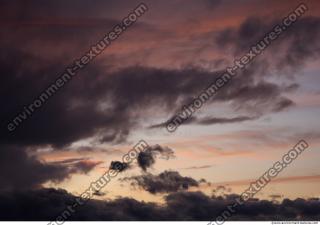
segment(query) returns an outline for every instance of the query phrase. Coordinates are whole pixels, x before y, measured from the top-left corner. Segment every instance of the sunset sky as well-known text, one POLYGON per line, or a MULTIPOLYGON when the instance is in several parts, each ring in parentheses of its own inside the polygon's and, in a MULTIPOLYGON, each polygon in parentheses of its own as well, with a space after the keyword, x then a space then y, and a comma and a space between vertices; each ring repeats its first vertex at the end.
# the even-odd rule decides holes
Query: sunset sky
POLYGON ((0 141, 0 192, 23 192, 47 190, 47 188, 64 189, 71 195, 77 196, 108 170, 112 161, 119 161, 139 140, 143 140, 160 152, 171 152, 169 158, 159 157, 145 170, 135 161, 93 197, 98 200, 109 201, 127 197, 140 201, 166 204, 166 196, 172 194, 171 190, 152 193, 145 186, 131 183, 136 177, 156 176, 166 171, 176 171, 178 177, 188 177, 198 183, 176 192, 203 192, 206 196, 240 194, 295 145, 301 138, 308 142, 309 147, 277 177, 256 195, 257 198, 280 202, 284 199, 301 199, 320 198, 320 173, 319 166, 320 150, 320 76, 320 0, 303 0, 309 10, 303 15, 275 41, 193 115, 192 119, 170 134, 162 125, 205 88, 235 60, 242 56, 268 32, 299 5, 302 1, 288 0, 273 1, 255 0, 170 0, 162 1, 146 0, 147 11, 69 82, 14 131, 8 131, 7 125, 24 107, 29 104, 75 60, 80 58, 85 53, 136 7, 141 1, 92 0, 50 1, 5 0, 0 3, 0 23, 1 99, 2 103, 0 141))

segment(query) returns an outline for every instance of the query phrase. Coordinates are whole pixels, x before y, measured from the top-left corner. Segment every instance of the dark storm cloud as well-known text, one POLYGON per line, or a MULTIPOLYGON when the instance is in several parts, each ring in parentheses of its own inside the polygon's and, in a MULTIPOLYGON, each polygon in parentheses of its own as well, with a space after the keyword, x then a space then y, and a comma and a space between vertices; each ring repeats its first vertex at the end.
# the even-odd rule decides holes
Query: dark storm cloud
MULTIPOLYGON (((97 133, 112 133, 116 132, 123 133, 123 129, 130 129, 131 123, 128 119, 129 116, 127 111, 116 105, 112 110, 108 111, 98 108, 99 105, 108 95, 104 86, 99 86, 97 82, 93 81, 91 88, 86 86, 83 80, 75 78, 70 85, 66 89, 62 90, 49 100, 47 104, 37 112, 18 129, 13 133, 8 133, 5 129, 6 120, 13 117, 48 85, 58 72, 60 66, 56 65, 42 68, 36 64, 43 62, 38 57, 37 59, 27 54, 25 55, 6 51, 6 53, 2 52, 1 57, 3 78, 1 99, 7 107, 1 113, 2 125, 1 133, 2 135, 0 142, 28 145, 38 145, 49 144, 57 146, 67 145, 74 141, 85 137, 89 137, 97 133), (15 90, 14 94, 11 90, 15 90)), ((96 71, 89 70, 93 78, 96 77, 96 71)), ((103 85, 107 85, 106 79, 103 85)), ((115 136, 116 142, 119 136, 115 136)), ((108 105, 113 103, 105 103, 108 105)))
MULTIPOLYGON (((160 69, 137 67, 111 72, 99 65, 89 66, 76 77, 63 89, 53 97, 41 108, 12 133, 8 132, 6 128, 8 121, 12 120, 23 107, 28 104, 52 81, 59 70, 60 65, 49 65, 37 57, 19 52, 2 51, 0 55, 0 60, 2 64, 1 71, 3 75, 2 92, 0 99, 6 107, 1 113, 2 125, 0 142, 27 145, 43 145, 64 146, 81 139, 96 136, 100 142, 119 143, 125 141, 132 129, 139 126, 135 117, 144 117, 145 109, 163 112, 174 112, 217 77, 220 72, 207 72, 198 68, 175 70, 160 69)), ((248 103, 255 109, 260 109, 267 113, 267 107, 281 109, 279 102, 287 99, 281 95, 287 90, 282 87, 272 83, 261 82, 252 84, 255 67, 250 70, 246 70, 223 89, 214 97, 212 101, 229 101, 237 107, 247 108, 248 103)))
POLYGON ((190 177, 184 177, 180 175, 177 171, 165 171, 157 175, 155 175, 148 173, 139 176, 135 176, 131 177, 122 179, 122 181, 129 181, 132 186, 136 186, 141 188, 151 193, 151 194, 164 193, 176 192, 182 190, 186 190, 190 188, 188 187, 197 187, 199 186, 199 182, 190 177))
MULTIPOLYGON (((178 70, 133 67, 110 72, 110 68, 104 67, 100 61, 94 62, 94 66, 88 66, 62 90, 17 129, 14 134, 9 134, 6 129, 7 122, 14 118, 21 109, 28 104, 60 73, 71 57, 62 61, 61 57, 46 58, 30 50, 21 47, 25 42, 16 40, 19 46, 5 41, 13 38, 5 38, 0 42, 2 49, 0 56, 2 78, 0 99, 6 107, 1 112, 0 143, 15 143, 23 145, 46 145, 63 146, 84 138, 96 136, 102 142, 107 142, 117 144, 124 142, 129 135, 133 128, 139 127, 136 117, 140 118, 145 116, 145 109, 167 113, 174 113, 181 106, 210 84, 223 71, 209 72, 199 68, 185 68, 178 70)), ((294 103, 281 95, 287 91, 285 86, 267 82, 259 78, 264 74, 269 74, 268 63, 263 60, 256 60, 226 87, 213 97, 213 101, 229 102, 237 109, 248 109, 252 111, 259 110, 253 114, 275 112, 285 109, 294 103)), ((319 18, 303 18, 287 31, 275 46, 286 48, 285 55, 279 53, 274 57, 283 57, 278 62, 294 67, 302 61, 318 55, 319 18)), ((228 29, 221 32, 216 41, 221 46, 232 46, 238 49, 244 49, 255 42, 262 34, 270 29, 272 24, 258 19, 248 19, 237 29, 228 29)), ((81 45, 81 40, 73 35, 72 41, 63 38, 69 35, 64 31, 57 31, 56 37, 52 38, 51 44, 38 46, 57 46, 54 40, 64 39, 66 43, 77 44, 81 45)), ((20 18, 33 18, 31 13, 18 3, 20 10, 26 14, 20 18)), ((43 35, 40 40, 50 40, 51 35, 49 31, 40 28, 43 35)), ((84 2, 78 5, 79 11, 87 9, 84 2)), ((17 4, 6 2, 8 8, 15 9, 17 4)), ((37 40, 38 35, 25 36, 31 40, 37 40)), ((53 8, 52 12, 58 12, 65 16, 64 12, 53 8)), ((42 12, 51 9, 41 4, 37 7, 45 7, 42 12)), ((5 31, 9 34, 16 35, 12 28, 8 28, 12 32, 5 31)), ((9 18, 11 14, 2 16, 9 18)), ((73 45, 72 49, 79 49, 73 45)), ((81 48, 86 49, 87 44, 81 48)))
POLYGON ((144 171, 145 171, 149 168, 155 163, 157 158, 160 157, 167 160, 174 157, 174 151, 168 147, 164 147, 159 145, 155 145, 148 148, 144 151, 139 153, 137 160, 138 166, 144 171))
MULTIPOLYGON (((228 205, 233 203, 237 195, 229 195, 225 197, 210 197, 200 192, 176 192, 165 197, 165 203, 163 206, 152 203, 140 202, 131 198, 119 198, 112 201, 90 200, 84 206, 78 207, 69 219, 75 221, 110 221, 114 220, 123 221, 133 220, 150 221, 208 221, 217 217, 228 205)), ((29 191, 22 191, 0 192, 0 220, 18 220, 51 221, 76 200, 76 197, 63 190, 47 189, 29 191)), ((247 201, 244 205, 238 208, 236 213, 231 217, 230 221, 256 221, 311 220, 320 220, 320 203, 319 199, 296 199, 294 200, 284 199, 281 203, 277 204, 270 201, 256 199, 247 201)))

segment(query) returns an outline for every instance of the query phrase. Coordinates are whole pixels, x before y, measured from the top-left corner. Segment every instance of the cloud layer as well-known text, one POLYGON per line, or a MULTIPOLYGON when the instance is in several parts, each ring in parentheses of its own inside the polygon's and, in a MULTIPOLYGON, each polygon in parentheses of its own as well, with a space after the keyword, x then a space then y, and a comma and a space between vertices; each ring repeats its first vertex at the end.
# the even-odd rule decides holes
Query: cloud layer
MULTIPOLYGON (((121 198, 111 201, 90 200, 87 204, 81 207, 77 208, 69 219, 75 221, 110 221, 114 220, 121 221, 130 221, 134 220, 147 221, 207 221, 212 220, 218 216, 228 205, 233 203, 237 195, 229 195, 224 198, 220 197, 210 197, 200 192, 180 192, 170 194, 165 197, 165 203, 163 206, 152 203, 140 202, 131 198, 121 198)), ((76 197, 63 190, 47 189, 13 192, 0 193, 0 209, 1 211, 0 220, 8 220, 43 221, 54 220, 66 207, 74 202, 76 197)), ((256 221, 311 220, 320 220, 320 203, 319 199, 299 199, 293 200, 285 199, 279 204, 264 200, 252 199, 242 206, 238 208, 236 213, 231 217, 231 221, 256 221)))

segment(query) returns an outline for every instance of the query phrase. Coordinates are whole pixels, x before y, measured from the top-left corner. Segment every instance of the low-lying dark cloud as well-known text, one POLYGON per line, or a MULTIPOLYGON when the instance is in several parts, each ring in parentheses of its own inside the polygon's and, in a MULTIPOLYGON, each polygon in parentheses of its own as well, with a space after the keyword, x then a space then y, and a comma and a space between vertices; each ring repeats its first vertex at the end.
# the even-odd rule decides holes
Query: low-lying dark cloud
POLYGON ((144 151, 139 153, 137 160, 138 165, 143 171, 147 171, 147 169, 151 167, 154 163, 155 164, 157 158, 160 158, 168 160, 169 159, 174 157, 174 151, 170 148, 165 146, 165 147, 159 145, 155 145, 150 147, 144 151))
POLYGON ((0 189, 19 189, 34 188, 39 187, 44 183, 48 181, 56 182, 60 182, 69 177, 71 173, 76 171, 70 171, 68 166, 61 164, 52 164, 43 162, 38 159, 34 156, 29 156, 26 151, 27 150, 18 146, 8 145, 0 145, 1 151, 0 163, 1 167, 0 172, 1 179, 0 182, 0 189))
POLYGON ((50 181, 56 183, 62 182, 64 180, 69 178, 73 174, 86 174, 92 170, 96 166, 102 162, 91 161, 85 158, 68 159, 68 160, 47 163, 34 156, 30 156, 27 152, 27 150, 19 146, 11 145, 0 145, 0 163, 1 167, 0 172, 0 189, 25 189, 41 187, 46 182, 50 181))
POLYGON ((186 190, 190 188, 188 187, 197 187, 199 186, 199 182, 194 179, 190 177, 184 177, 179 174, 179 172, 175 171, 165 171, 157 175, 155 175, 148 173, 139 176, 135 176, 122 179, 122 181, 129 181, 131 185, 135 187, 136 186, 141 188, 147 191, 152 194, 163 193, 178 192, 176 191, 186 190))
MULTIPOLYGON (((84 205, 75 209, 75 211, 67 220, 78 221, 163 221, 207 221, 212 220, 218 216, 227 206, 233 203, 238 196, 234 194, 223 197, 210 197, 200 192, 177 192, 165 196, 165 205, 159 205, 152 203, 140 202, 131 198, 119 198, 111 201, 91 200, 84 205)), ((65 210, 67 206, 75 202, 76 197, 61 189, 40 189, 40 190, 0 192, 0 220, 40 221, 52 221, 65 210)), ((307 220, 320 220, 320 202, 318 198, 310 199, 303 199, 299 198, 294 200, 285 199, 280 203, 275 203, 271 201, 255 199, 250 200, 240 207, 236 209, 236 213, 229 219, 232 221, 260 221, 307 220)))

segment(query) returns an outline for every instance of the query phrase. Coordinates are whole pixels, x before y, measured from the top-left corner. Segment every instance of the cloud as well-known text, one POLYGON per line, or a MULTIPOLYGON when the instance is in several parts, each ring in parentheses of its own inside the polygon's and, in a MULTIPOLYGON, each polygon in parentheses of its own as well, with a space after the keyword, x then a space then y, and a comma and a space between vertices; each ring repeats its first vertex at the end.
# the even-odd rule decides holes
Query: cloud
POLYGON ((164 193, 176 192, 182 190, 186 190, 190 188, 188 187, 197 187, 199 186, 199 182, 190 177, 184 177, 180 175, 177 171, 165 171, 157 175, 153 175, 149 173, 138 176, 135 176, 127 178, 122 179, 122 181, 130 181, 132 186, 137 186, 151 193, 151 194, 164 193))
POLYGON ((60 161, 56 161, 50 162, 50 164, 55 165, 62 166, 69 169, 69 173, 81 173, 86 174, 88 173, 98 165, 102 163, 102 161, 94 161, 87 157, 83 157, 85 158, 73 158, 60 161))
POLYGON ((94 161, 88 160, 84 160, 76 163, 71 167, 71 171, 74 173, 82 173, 86 174, 88 173, 98 165, 102 163, 102 161, 94 161))
POLYGON ((110 142, 114 144, 118 144, 125 143, 127 138, 129 134, 129 130, 123 129, 125 130, 119 130, 118 132, 114 131, 112 133, 106 134, 99 139, 99 142, 102 143, 106 143, 110 142))
POLYGON ((213 197, 218 196, 216 197, 221 196, 225 196, 223 197, 229 196, 230 198, 230 194, 232 190, 230 187, 222 185, 219 185, 215 187, 212 191, 213 197))
MULTIPOLYGON (((54 96, 30 118, 23 123, 12 134, 7 130, 5 125, 0 128, 0 144, 6 146, 14 144, 18 148, 25 149, 30 147, 45 146, 49 145, 55 149, 68 148, 73 142, 88 138, 92 138, 99 142, 114 144, 125 142, 126 138, 131 134, 132 130, 140 127, 138 118, 147 117, 148 113, 166 115, 173 113, 217 77, 222 71, 209 72, 199 68, 165 69, 141 67, 134 67, 122 69, 115 71, 109 70, 97 62, 94 66, 88 66, 63 89, 54 96)), ((17 50, 4 48, 0 55, 0 61, 2 65, 0 69, 2 76, 0 101, 7 107, 0 112, 0 116, 4 125, 12 119, 54 79, 62 67, 61 62, 48 62, 35 55, 17 50)), ((282 110, 290 105, 290 100, 282 95, 289 90, 280 85, 263 81, 255 81, 254 75, 259 72, 259 65, 253 65, 250 69, 245 70, 214 97, 211 102, 228 102, 237 109, 249 110, 248 119, 253 115, 282 110)), ((33 181, 24 181, 32 186, 39 185, 47 181, 61 181, 69 177, 71 171, 64 165, 44 165, 48 172, 36 176, 33 181)), ((173 155, 173 151, 166 147, 156 146, 139 155, 138 160, 139 167, 145 171, 155 163, 157 154, 169 158, 173 155)), ((80 161, 72 171, 74 173, 87 173, 96 165, 80 161)), ((21 153, 21 167, 42 167, 44 163, 36 161, 29 164, 28 157, 21 153), (26 166, 22 161, 26 159, 26 166)), ((9 181, 16 178, 9 178, 6 186, 21 186, 18 180, 9 181)), ((26 178, 34 176, 25 168, 26 178)), ((237 119, 227 119, 218 121, 230 122, 237 119)), ((0 157, 5 153, 0 152, 0 157)))
MULTIPOLYGON (((200 192, 177 192, 169 194, 165 198, 165 204, 159 205, 152 203, 142 202, 129 198, 120 198, 113 200, 106 201, 98 200, 90 200, 84 205, 75 209, 75 211, 69 219, 75 221, 146 221, 208 221, 217 217, 228 205, 233 203, 237 195, 228 195, 224 197, 210 197, 200 192)), ((67 206, 75 202, 76 197, 61 189, 40 189, 34 190, 0 192, 0 208, 1 212, 0 217, 1 220, 40 221, 52 221, 65 210, 67 206)), ((255 199, 249 200, 242 206, 237 208, 236 212, 231 218, 232 221, 257 221, 312 220, 316 221, 320 219, 320 202, 318 198, 310 199, 298 199, 293 200, 285 199, 280 203, 275 203, 271 201, 255 199)))
MULTIPOLYGON (((224 124, 233 123, 237 123, 254 120, 259 118, 258 116, 254 117, 245 116, 241 116, 229 118, 221 117, 213 117, 209 116, 200 118, 195 116, 192 116, 192 117, 185 121, 184 120, 184 124, 190 124, 205 125, 224 124)), ((166 127, 167 123, 168 122, 164 122, 164 123, 155 124, 148 127, 150 129, 162 128, 166 127)), ((276 107, 279 108, 279 112, 280 110, 290 106, 287 103, 286 105, 282 105, 276 107)))
POLYGON ((268 196, 270 197, 268 198, 272 198, 270 199, 274 202, 278 202, 279 200, 284 198, 284 195, 278 194, 272 194, 268 196))
POLYGON ((99 191, 95 191, 93 194, 93 195, 101 197, 106 195, 106 193, 104 192, 99 191))
MULTIPOLYGON (((171 115, 217 78, 224 71, 187 66, 175 68, 139 66, 114 68, 104 59, 114 60, 114 56, 110 54, 96 60, 85 68, 30 118, 22 123, 12 134, 5 127, 15 116, 50 84, 73 59, 79 56, 109 28, 119 19, 112 19, 91 17, 108 9, 108 14, 119 10, 126 13, 131 6, 113 1, 107 7, 103 4, 91 4, 81 1, 71 15, 69 9, 74 7, 73 3, 64 4, 34 2, 27 6, 7 0, 1 10, 2 28, 0 42, 1 49, 0 58, 2 80, 0 86, 1 93, 0 100, 5 107, 0 112, 1 123, 0 136, 0 147, 5 150, 0 151, 0 159, 10 159, 1 163, 2 186, 7 188, 28 187, 38 187, 47 181, 60 182, 74 173, 87 173, 100 163, 86 159, 52 163, 47 163, 27 154, 27 149, 50 145, 55 150, 68 147, 76 141, 91 138, 97 143, 118 144, 124 143, 135 129, 141 128, 141 118, 152 119, 155 115, 167 119, 166 115, 171 115), (72 19, 84 15, 91 19, 72 19)), ((304 17, 282 36, 287 37, 278 40, 272 48, 277 49, 271 58, 267 54, 239 73, 228 86, 220 90, 208 104, 216 102, 229 104, 235 111, 242 110, 248 113, 244 117, 217 117, 195 118, 188 121, 204 125, 219 123, 232 123, 250 120, 261 115, 284 110, 293 105, 293 101, 285 95, 294 84, 286 86, 263 79, 271 74, 270 62, 276 62, 277 72, 287 67, 294 68, 317 56, 319 52, 319 18, 304 17)), ((236 51, 245 49, 273 26, 273 22, 262 20, 248 19, 237 28, 229 28, 220 33, 214 41, 222 47, 230 47, 236 51)), ((138 164, 145 172, 156 162, 156 153, 168 158, 174 155, 172 151, 159 146, 139 155, 138 164)), ((216 7, 220 1, 210 1, 216 7)), ((173 40, 178 44, 185 41, 173 40)), ((83 150, 91 150, 90 145, 83 150)), ((217 61, 225 60, 225 56, 217 61)), ((186 3, 185 8, 190 8, 186 3)), ((140 37, 135 37, 141 42, 140 37)))
POLYGON ((130 169, 130 165, 128 163, 117 161, 112 161, 109 167, 109 169, 114 170, 121 172, 122 172, 128 169, 129 167, 130 169))
MULTIPOLYGON (((292 71, 299 69, 309 60, 317 58, 320 53, 319 47, 320 47, 318 40, 320 36, 320 18, 316 17, 312 17, 304 15, 304 16, 300 18, 288 29, 281 34, 281 36, 269 46, 267 52, 261 56, 264 60, 264 64, 275 65, 274 67, 279 71, 285 71, 285 69, 290 69, 292 76, 292 71), (272 53, 277 52, 277 55, 272 53)), ((231 28, 227 28, 219 32, 215 36, 215 41, 216 47, 223 49, 232 49, 235 55, 243 54, 250 49, 250 47, 263 38, 273 27, 281 22, 280 18, 263 19, 256 17, 249 17, 237 27, 231 28)))
POLYGON ((97 165, 102 162, 91 161, 86 158, 76 158, 53 162, 46 162, 42 161, 35 156, 32 156, 27 153, 27 149, 14 145, 0 145, 0 163, 1 167, 0 174, 1 178, 0 183, 0 189, 25 189, 41 187, 43 183, 50 182, 59 183, 69 178, 74 174, 86 174, 92 170, 97 165))
MULTIPOLYGON (((147 114, 145 109, 164 115, 169 115, 174 112, 201 90, 209 85, 222 71, 207 71, 202 68, 183 67, 176 69, 141 67, 120 68, 115 70, 97 59, 92 66, 88 66, 59 93, 51 99, 43 107, 16 130, 14 135, 9 134, 5 126, 0 127, 0 143, 14 143, 28 145, 46 145, 63 146, 84 138, 95 137, 102 142, 117 144, 122 143, 130 136, 132 130, 139 127, 139 118, 145 118, 147 114), (90 114, 92 119, 87 119, 90 114)), ((4 124, 13 119, 20 110, 34 99, 63 69, 77 54, 72 53, 66 58, 66 50, 58 57, 53 56, 53 51, 45 51, 46 54, 39 55, 34 47, 22 47, 31 42, 36 46, 49 46, 54 49, 61 44, 59 40, 72 49, 79 49, 80 54, 88 43, 95 43, 97 35, 92 35, 91 30, 66 26, 60 22, 70 13, 66 9, 74 6, 70 3, 62 9, 60 4, 53 4, 45 5, 39 2, 30 5, 34 10, 23 11, 19 4, 7 2, 3 9, 8 8, 3 14, 4 21, 32 22, 46 15, 57 16, 56 24, 61 25, 54 29, 28 29, 28 36, 24 31, 18 30, 24 35, 17 35, 16 30, 9 26, 3 29, 6 38, 0 40, 0 44, 3 48, 0 55, 2 82, 0 87, 2 91, 0 99, 7 107, 0 114, 4 124), (10 12, 17 8, 24 16, 12 18, 10 12), (73 29, 77 29, 76 34, 89 33, 78 38, 73 29), (26 42, 21 42, 20 36, 26 37, 26 42), (55 15, 55 10, 59 10, 59 15, 55 15), (11 36, 16 38, 7 38, 7 33, 11 36)), ((293 105, 293 101, 283 95, 286 93, 285 87, 275 83, 266 82, 262 77, 273 75, 270 65, 272 61, 280 74, 286 67, 294 68, 319 55, 319 46, 318 42, 320 29, 319 18, 311 17, 303 17, 289 29, 271 47, 270 53, 278 52, 271 57, 267 54, 254 62, 236 78, 223 90, 213 97, 212 101, 230 103, 236 110, 240 108, 251 111, 254 117, 256 112, 261 113, 279 112, 293 105)), ((236 50, 243 50, 255 43, 263 34, 272 28, 276 20, 263 20, 256 18, 249 18, 237 27, 227 28, 217 34, 214 42, 221 47, 230 47, 236 50)), ((107 9, 110 14, 113 10, 100 2, 99 7, 80 2, 75 11, 75 18, 84 14, 91 18, 98 10, 107 9), (92 11, 87 11, 88 6, 92 11)), ((111 26, 113 20, 99 19, 75 21, 75 25, 85 25, 111 26)), ((125 5, 114 2, 110 2, 112 6, 120 9, 125 5)), ((216 6, 221 1, 206 1, 216 6)), ((45 19, 44 23, 50 22, 45 19)), ((124 10, 130 6, 126 5, 124 10)))
POLYGON ((0 153, 0 166, 1 164, 0 174, 1 178, 0 183, 0 189, 22 189, 40 187, 44 183, 48 181, 56 182, 60 182, 70 177, 70 172, 67 166, 62 165, 58 165, 42 162, 33 156, 28 156, 25 149, 21 149, 21 147, 10 145, 0 145, 1 150, 0 153))
POLYGON ((201 166, 196 166, 181 168, 182 169, 189 169, 187 170, 192 169, 197 169, 195 170, 200 169, 205 169, 213 167, 215 165, 203 165, 201 166))
POLYGON ((168 147, 163 147, 159 145, 155 145, 148 148, 144 151, 139 153, 137 159, 138 166, 144 171, 145 171, 152 166, 156 161, 156 159, 159 155, 162 159, 166 159, 167 160, 174 157, 174 151, 168 147))
POLYGON ((87 160, 91 159, 88 157, 81 157, 77 158, 70 158, 58 161, 51 162, 54 164, 70 164, 79 162, 80 161, 87 160))
POLYGON ((274 108, 273 106, 273 111, 278 112, 282 111, 287 108, 294 105, 294 102, 292 100, 288 99, 283 99, 281 100, 275 104, 274 108))
POLYGON ((240 116, 241 117, 226 118, 208 117, 203 118, 199 119, 197 119, 199 120, 195 123, 205 125, 220 124, 231 123, 235 123, 240 122, 253 120, 255 119, 254 117, 240 116))
MULTIPOLYGON (((141 127, 137 119, 148 116, 151 112, 160 116, 172 114, 179 108, 193 98, 194 94, 198 93, 220 75, 222 71, 210 72, 200 68, 165 69, 141 67, 131 67, 113 71, 98 62, 93 66, 89 66, 84 69, 61 90, 44 105, 31 117, 26 120, 14 131, 14 135, 7 130, 6 126, 2 126, 0 132, 0 143, 14 143, 22 145, 51 145, 55 147, 67 146, 76 141, 87 138, 95 138, 97 142, 115 144, 124 143, 129 136, 132 130, 141 127)), ((46 87, 60 73, 63 63, 55 61, 49 63, 35 55, 11 49, 5 49, 0 53, 1 71, 3 76, 1 101, 6 105, 6 109, 0 112, 1 117, 4 123, 8 123, 46 87)), ((222 89, 212 98, 211 102, 229 102, 237 109, 241 108, 247 110, 251 109, 251 113, 267 113, 274 110, 281 110, 290 105, 290 101, 282 95, 287 91, 283 86, 263 81, 254 81, 253 75, 259 72, 259 66, 253 66, 246 70, 242 71, 226 88, 222 89)))
POLYGON ((149 152, 140 152, 137 159, 138 164, 141 169, 145 171, 155 163, 155 159, 152 152, 148 151, 149 152))

